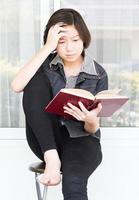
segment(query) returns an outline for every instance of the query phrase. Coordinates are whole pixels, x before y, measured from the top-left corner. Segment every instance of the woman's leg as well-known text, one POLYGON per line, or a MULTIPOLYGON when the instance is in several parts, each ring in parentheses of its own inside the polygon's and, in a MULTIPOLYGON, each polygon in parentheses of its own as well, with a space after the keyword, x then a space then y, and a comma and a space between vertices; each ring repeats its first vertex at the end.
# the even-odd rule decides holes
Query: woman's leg
POLYGON ((27 124, 32 130, 34 134, 38 141, 43 153, 47 150, 54 148, 56 148, 56 145, 54 136, 54 132, 56 129, 55 127, 57 126, 56 121, 54 122, 52 118, 48 113, 44 112, 44 110, 45 106, 49 103, 52 98, 52 94, 51 87, 48 77, 44 77, 44 74, 39 74, 39 73, 35 75, 34 76, 25 88, 24 90, 23 97, 23 107, 27 124))
POLYGON ((57 146, 55 138, 55 134, 57 133, 59 128, 59 124, 57 120, 53 117, 47 113, 44 112, 44 110, 45 106, 49 103, 52 98, 52 94, 51 87, 50 83, 47 77, 44 76, 44 74, 36 74, 31 80, 24 90, 23 101, 23 106, 26 119, 26 128, 29 145, 36 155, 47 163, 47 167, 44 173, 44 175, 42 179, 42 183, 49 185, 54 185, 59 183, 60 181, 60 168, 61 164, 57 150, 57 146))
POLYGON ((99 141, 91 136, 76 138, 69 138, 66 129, 65 131, 64 129, 63 134, 67 136, 64 139, 64 143, 63 143, 61 159, 62 163, 62 170, 63 174, 62 183, 62 189, 64 197, 64 200, 86 200, 88 199, 87 194, 87 184, 89 176, 90 176, 101 162, 102 158, 101 147, 99 141))
POLYGON ((26 119, 26 136, 28 144, 33 153, 40 159, 44 162, 44 155, 43 153, 40 145, 31 128, 28 123, 26 119))

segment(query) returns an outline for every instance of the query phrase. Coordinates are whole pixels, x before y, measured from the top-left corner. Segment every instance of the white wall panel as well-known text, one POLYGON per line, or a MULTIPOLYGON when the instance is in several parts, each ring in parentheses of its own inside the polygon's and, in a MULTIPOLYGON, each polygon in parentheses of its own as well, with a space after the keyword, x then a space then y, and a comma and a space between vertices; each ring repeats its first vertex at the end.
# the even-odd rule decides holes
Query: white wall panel
MULTIPOLYGON (((88 186, 89 200, 132 200, 130 199, 138 200, 139 193, 138 186, 139 175, 138 171, 139 167, 139 128, 102 128, 102 137, 101 141, 103 154, 103 160, 101 164, 90 178, 88 186)), ((28 168, 29 164, 33 162, 39 161, 36 156, 33 155, 28 146, 25 137, 24 129, 6 129, 2 128, 4 129, 0 129, 0 157, 1 161, 0 170, 1 174, 0 189, 0 198, 4 200, 23 200, 27 199, 32 200, 37 200, 36 195, 34 180, 34 174, 29 171, 28 168)), ((61 183, 59 186, 53 187, 49 187, 48 194, 48 200, 62 200, 61 187, 61 183)))

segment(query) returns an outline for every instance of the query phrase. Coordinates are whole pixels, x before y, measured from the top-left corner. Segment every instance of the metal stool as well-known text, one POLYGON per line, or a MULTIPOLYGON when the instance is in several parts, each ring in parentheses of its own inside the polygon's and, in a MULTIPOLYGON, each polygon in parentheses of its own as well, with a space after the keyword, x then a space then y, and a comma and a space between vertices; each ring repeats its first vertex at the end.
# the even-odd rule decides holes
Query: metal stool
POLYGON ((35 173, 35 181, 37 194, 38 200, 46 200, 47 190, 47 186, 42 186, 44 187, 43 192, 43 193, 42 195, 41 188, 40 184, 37 180, 38 175, 42 174, 43 172, 44 174, 45 164, 44 162, 35 162, 37 163, 33 163, 29 166, 29 170, 35 173))

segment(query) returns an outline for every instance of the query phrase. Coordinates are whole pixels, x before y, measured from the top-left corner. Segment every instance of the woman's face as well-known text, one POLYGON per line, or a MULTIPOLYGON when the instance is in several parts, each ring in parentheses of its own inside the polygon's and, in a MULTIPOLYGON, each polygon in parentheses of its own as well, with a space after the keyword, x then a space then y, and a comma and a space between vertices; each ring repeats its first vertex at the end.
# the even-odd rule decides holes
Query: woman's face
POLYGON ((56 48, 58 55, 64 60, 62 61, 69 62, 75 62, 79 59, 81 58, 81 54, 83 50, 83 42, 80 37, 79 34, 74 25, 68 25, 63 27, 66 29, 66 36, 60 38, 57 46, 57 50, 56 48))

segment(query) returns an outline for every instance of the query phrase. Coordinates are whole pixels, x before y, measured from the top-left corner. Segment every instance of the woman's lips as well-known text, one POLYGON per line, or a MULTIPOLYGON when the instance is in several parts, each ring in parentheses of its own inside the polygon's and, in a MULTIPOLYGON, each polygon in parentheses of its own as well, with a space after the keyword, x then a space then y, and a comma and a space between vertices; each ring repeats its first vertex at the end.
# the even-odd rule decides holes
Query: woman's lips
POLYGON ((70 57, 75 56, 75 54, 68 54, 65 56, 70 57))

